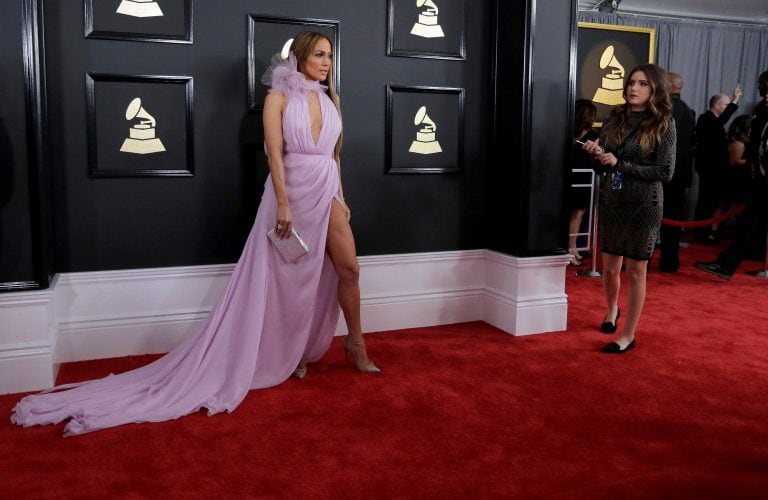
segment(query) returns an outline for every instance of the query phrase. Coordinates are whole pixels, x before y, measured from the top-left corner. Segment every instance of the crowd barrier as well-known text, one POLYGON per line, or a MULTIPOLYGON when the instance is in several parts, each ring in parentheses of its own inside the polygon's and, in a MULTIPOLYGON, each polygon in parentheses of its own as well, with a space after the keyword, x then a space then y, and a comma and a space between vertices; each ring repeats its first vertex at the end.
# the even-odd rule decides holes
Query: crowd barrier
MULTIPOLYGON (((572 184, 572 187, 579 188, 589 187, 591 191, 591 197, 590 206, 587 211, 588 217, 587 231, 576 233, 577 241, 579 236, 586 236, 586 245, 575 247, 579 250, 589 250, 592 256, 590 269, 577 271, 576 275, 590 277, 602 277, 601 273, 596 269, 599 246, 597 243, 599 203, 599 191, 602 175, 596 175, 593 169, 572 169, 576 173, 591 173, 592 184, 572 184)), ((718 216, 703 220, 685 221, 680 221, 666 218, 662 218, 662 224, 675 227, 688 228, 704 227, 725 221, 740 214, 746 207, 746 203, 739 203, 732 209, 718 216)), ((768 235, 767 233, 766 252, 763 270, 754 271, 747 273, 758 278, 768 279, 768 235)))

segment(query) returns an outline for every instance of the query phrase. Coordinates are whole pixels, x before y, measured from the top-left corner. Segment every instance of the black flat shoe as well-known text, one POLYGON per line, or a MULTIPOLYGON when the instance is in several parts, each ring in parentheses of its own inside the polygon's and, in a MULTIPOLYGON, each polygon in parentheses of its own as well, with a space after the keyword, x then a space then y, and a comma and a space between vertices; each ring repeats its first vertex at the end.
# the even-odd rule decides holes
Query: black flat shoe
POLYGON ((620 316, 620 309, 618 309, 616 317, 613 322, 605 321, 601 324, 600 331, 606 334, 612 334, 616 332, 617 328, 618 320, 620 316))
POLYGON ((612 342, 606 345, 602 348, 602 352, 612 354, 622 354, 636 347, 634 338, 623 350, 617 342, 612 342))

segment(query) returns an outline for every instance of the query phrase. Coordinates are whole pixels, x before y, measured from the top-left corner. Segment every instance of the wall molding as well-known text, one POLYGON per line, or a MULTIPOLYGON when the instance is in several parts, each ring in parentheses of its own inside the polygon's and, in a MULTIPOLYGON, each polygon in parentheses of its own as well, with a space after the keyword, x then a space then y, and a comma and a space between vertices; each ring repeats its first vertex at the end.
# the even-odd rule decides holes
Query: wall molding
MULTIPOLYGON (((0 394, 47 388, 52 384, 59 363, 129 355, 166 352, 199 330, 222 293, 234 268, 233 264, 72 273, 57 274, 50 289, 43 292, 22 292, 0 295, 0 394)), ((372 332, 483 320, 513 335, 525 335, 565 330, 567 325, 567 297, 565 293, 565 272, 568 256, 515 257, 488 250, 470 250, 359 257, 361 269, 361 306, 364 331, 372 332)), ((335 334, 347 333, 341 318, 335 334)))
POLYGON ((49 387, 54 383, 58 367, 54 360, 55 340, 55 333, 53 329, 52 304, 53 290, 37 291, 16 292, 0 294, 0 394, 37 390, 49 387))

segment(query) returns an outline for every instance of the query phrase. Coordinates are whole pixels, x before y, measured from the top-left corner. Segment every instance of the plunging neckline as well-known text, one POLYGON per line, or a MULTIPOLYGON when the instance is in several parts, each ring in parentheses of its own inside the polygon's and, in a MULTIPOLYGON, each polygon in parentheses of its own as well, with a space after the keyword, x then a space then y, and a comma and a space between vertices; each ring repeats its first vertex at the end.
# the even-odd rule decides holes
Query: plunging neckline
POLYGON ((319 143, 324 127, 324 117, 320 95, 317 90, 313 90, 308 94, 309 96, 307 99, 306 108, 308 116, 308 127, 310 139, 314 146, 317 147, 319 143), (317 137, 316 141, 312 133, 312 122, 311 120, 312 116, 310 110, 310 102, 312 91, 317 97, 320 115, 320 128, 317 137))

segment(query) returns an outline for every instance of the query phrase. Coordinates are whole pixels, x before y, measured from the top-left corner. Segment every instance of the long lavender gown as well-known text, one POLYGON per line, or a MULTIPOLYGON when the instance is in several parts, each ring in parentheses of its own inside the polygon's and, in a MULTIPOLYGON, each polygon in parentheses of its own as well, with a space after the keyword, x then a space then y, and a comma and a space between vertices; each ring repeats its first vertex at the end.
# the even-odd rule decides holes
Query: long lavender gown
POLYGON ((285 180, 294 224, 310 247, 309 254, 288 265, 272 246, 265 233, 275 224, 277 204, 271 178, 267 179, 264 193, 252 230, 226 289, 201 331, 155 362, 135 370, 87 382, 57 387, 48 392, 25 397, 14 407, 11 422, 24 426, 58 423, 70 418, 64 430, 65 437, 129 423, 165 421, 207 408, 209 415, 235 409, 249 390, 274 386, 286 380, 302 359, 311 362, 320 359, 329 347, 339 316, 337 297, 337 276, 325 248, 331 204, 338 191, 338 171, 332 153, 341 129, 341 122, 336 108, 320 83, 306 80, 295 68, 293 56, 273 71, 271 90, 281 92, 288 98, 283 117, 285 180), (317 90, 322 112, 322 128, 316 145, 311 135, 307 96, 317 90))

